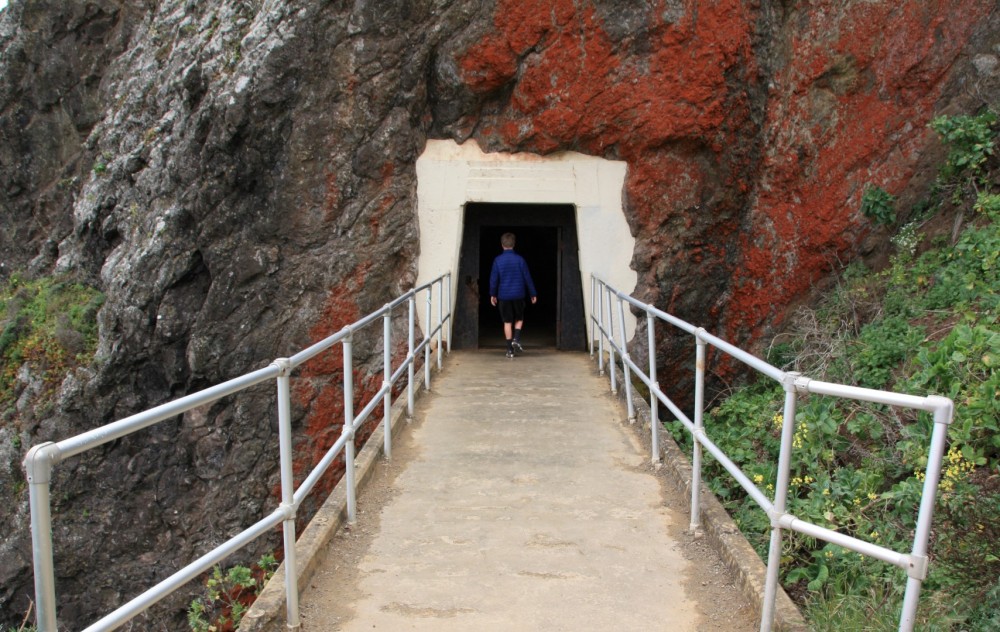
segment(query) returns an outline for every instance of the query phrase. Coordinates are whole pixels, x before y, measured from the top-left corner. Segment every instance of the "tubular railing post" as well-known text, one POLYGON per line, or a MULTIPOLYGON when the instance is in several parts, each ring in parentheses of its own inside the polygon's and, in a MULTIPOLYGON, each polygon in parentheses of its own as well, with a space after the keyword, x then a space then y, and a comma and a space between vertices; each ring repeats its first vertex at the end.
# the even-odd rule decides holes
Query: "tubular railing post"
POLYGON ((951 400, 941 397, 932 397, 938 402, 934 412, 934 425, 918 515, 911 557, 911 566, 908 570, 908 575, 899 628, 900 632, 909 632, 913 630, 922 583, 926 576, 927 568, 927 549, 942 461, 944 455, 947 431, 953 417, 954 407, 951 400))
POLYGON ((277 392, 279 435, 280 471, 282 504, 291 511, 282 524, 285 561, 286 617, 288 630, 296 630, 300 628, 297 578, 298 572, 295 548, 296 536, 294 500, 294 484, 291 423, 290 382, 291 363, 286 357, 274 361, 280 372, 277 378, 277 392))
POLYGON ((437 368, 439 372, 442 368, 443 342, 443 309, 444 287, 443 279, 438 294, 438 317, 437 340, 437 368))
POLYGON ((353 363, 353 330, 343 340, 344 421, 342 434, 345 438, 344 448, 345 456, 345 474, 347 498, 348 522, 352 524, 356 523, 356 507, 355 468, 354 422, 353 363))
POLYGON ((590 333, 588 343, 589 354, 593 359, 595 346, 594 343, 596 335, 596 325, 594 317, 596 304, 595 302, 596 294, 595 290, 596 280, 592 273, 591 278, 591 290, 590 311, 588 321, 589 328, 590 333))
MULTIPOLYGON (((658 400, 655 393, 650 388, 650 397, 651 447, 651 461, 654 465, 660 462, 659 437, 658 400)), ((647 348, 649 364, 649 377, 650 383, 658 388, 655 346, 655 319, 651 313, 647 311, 647 348)))
POLYGON ((614 395, 618 392, 615 365, 614 328, 614 317, 613 313, 614 309, 613 300, 613 290, 607 286, 607 298, 608 302, 607 307, 608 317, 607 330, 609 334, 609 366, 611 387, 611 391, 614 395))
POLYGON ((386 459, 391 459, 391 437, 392 433, 391 422, 392 390, 391 330, 391 310, 388 303, 385 307, 386 311, 383 318, 383 386, 385 393, 383 397, 383 420, 384 440, 383 451, 386 459))
POLYGON ((408 418, 412 418, 414 413, 414 405, 415 357, 415 302, 416 304, 415 294, 411 294, 408 303, 408 371, 407 394, 407 414, 408 418))
MULTIPOLYGON (((431 387, 430 384, 430 346, 431 336, 426 330, 424 333, 424 374, 425 390, 429 391, 431 387)), ((430 286, 427 291, 425 329, 431 327, 433 286, 430 286)))
POLYGON ((702 474, 702 446, 697 437, 704 435, 704 424, 703 420, 704 406, 704 382, 706 363, 706 343, 700 336, 704 329, 699 328, 695 334, 696 347, 695 387, 694 404, 694 421, 696 432, 693 443, 692 454, 691 518, 689 527, 692 532, 700 529, 700 493, 702 474))
POLYGON ((39 632, 57 632, 58 627, 57 623, 53 553, 50 490, 54 443, 48 442, 31 447, 23 462, 29 487, 29 499, 33 553, 36 619, 36 626, 39 632))
POLYGON ((447 297, 446 302, 448 310, 447 329, 447 351, 450 355, 452 340, 452 328, 454 317, 453 318, 452 287, 452 279, 451 272, 447 272, 447 277, 448 281, 447 286, 447 297))
POLYGON ((622 298, 618 297, 617 305, 618 307, 618 319, 620 334, 620 345, 623 368, 623 377, 625 384, 628 419, 630 424, 635 423, 636 417, 632 395, 631 369, 629 363, 631 357, 627 347, 626 332, 624 312, 624 302, 622 298))
POLYGON ((771 519, 771 533, 764 596, 761 608, 761 632, 768 632, 772 629, 781 558, 782 540, 782 529, 779 522, 780 517, 785 514, 788 486, 790 475, 791 452, 793 447, 794 426, 796 406, 796 388, 795 381, 799 377, 798 373, 790 372, 785 375, 783 386, 785 393, 781 439, 773 512, 771 519))
POLYGON ((598 296, 597 317, 594 319, 595 325, 598 329, 597 336, 598 334, 598 352, 599 374, 605 376, 604 361, 604 292, 598 280, 598 296))

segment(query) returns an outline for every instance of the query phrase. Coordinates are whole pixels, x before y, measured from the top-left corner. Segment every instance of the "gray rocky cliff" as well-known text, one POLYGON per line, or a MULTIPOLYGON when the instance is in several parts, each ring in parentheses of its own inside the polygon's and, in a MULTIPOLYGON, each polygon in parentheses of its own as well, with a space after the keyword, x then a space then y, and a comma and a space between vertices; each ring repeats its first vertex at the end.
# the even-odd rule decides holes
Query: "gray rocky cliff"
MULTIPOLYGON (((409 288, 415 276, 414 162, 426 139, 428 63, 438 43, 471 26, 482 9, 447 3, 403 3, 389 11, 375 3, 193 2, 14 2, 2 17, 2 179, 3 230, 0 245, 5 269, 71 275, 105 292, 96 364, 67 377, 51 415, 21 409, 13 422, 24 446, 57 440, 263 366, 312 342, 317 322, 338 328, 409 288), (328 298, 348 290, 352 302, 346 314, 329 314, 328 298)), ((277 438, 273 388, 259 388, 247 397, 184 416, 57 467, 55 493, 57 579, 61 621, 80 623, 103 612, 259 518, 275 506, 277 438)), ((31 595, 30 544, 24 497, 0 512, 5 539, 0 549, 0 602, 6 623, 13 623, 31 595)), ((20 454, 6 454, 3 476, 21 480, 20 454)), ((242 557, 250 561, 276 544, 272 539, 242 557)), ((300 423, 311 403, 300 400, 297 416, 300 423)))

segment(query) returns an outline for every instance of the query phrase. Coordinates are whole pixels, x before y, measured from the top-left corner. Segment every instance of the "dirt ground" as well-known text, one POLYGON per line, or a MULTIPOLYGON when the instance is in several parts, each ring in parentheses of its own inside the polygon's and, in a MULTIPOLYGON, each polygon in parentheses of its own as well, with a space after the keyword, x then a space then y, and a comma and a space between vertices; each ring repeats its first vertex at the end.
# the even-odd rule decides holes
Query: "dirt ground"
MULTIPOLYGON (((403 431, 393 445, 392 462, 382 461, 358 496, 358 518, 356 524, 340 530, 329 545, 326 561, 319 568, 301 602, 302 630, 308 632, 336 630, 353 616, 351 605, 361 596, 358 591, 359 567, 380 528, 381 509, 397 492, 393 488, 393 481, 414 456, 417 449, 409 439, 412 427, 403 431)), ((696 595, 700 618, 699 629, 708 632, 751 632, 758 629, 759 622, 724 563, 705 538, 694 536, 685 529, 687 504, 689 500, 647 462, 641 469, 657 477, 664 503, 678 511, 680 517, 670 529, 685 559, 691 561, 685 588, 692 595, 696 595)), ((414 424, 420 423, 421 415, 416 414, 414 424)))

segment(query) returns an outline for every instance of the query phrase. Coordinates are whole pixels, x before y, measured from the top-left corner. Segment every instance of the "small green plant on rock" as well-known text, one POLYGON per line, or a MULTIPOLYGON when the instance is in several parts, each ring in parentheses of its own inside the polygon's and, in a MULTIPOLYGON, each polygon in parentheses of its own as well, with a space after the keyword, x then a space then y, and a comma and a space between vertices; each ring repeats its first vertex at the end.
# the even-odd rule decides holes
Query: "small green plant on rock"
POLYGON ((252 568, 240 565, 233 566, 224 572, 220 566, 215 567, 205 583, 203 593, 191 602, 187 614, 188 625, 192 632, 232 632, 236 630, 247 610, 271 577, 278 565, 275 558, 271 553, 261 557, 252 568))
POLYGON ((922 239, 922 235, 918 231, 918 225, 914 222, 910 222, 903 226, 895 236, 891 238, 891 242, 896 248, 898 253, 902 255, 912 256, 915 252, 922 239))
POLYGON ((96 159, 92 167, 92 172, 98 176, 102 176, 106 174, 110 163, 113 157, 110 153, 104 152, 96 159))
POLYGON ((14 274, 0 290, 0 405, 10 407, 16 398, 17 376, 22 367, 27 365, 32 375, 42 380, 44 395, 52 395, 69 370, 91 361, 97 342, 96 314, 105 301, 103 294, 93 288, 67 280, 48 277, 28 280, 14 274))
POLYGON ((889 226, 895 223, 896 219, 894 208, 895 202, 895 197, 891 194, 880 187, 876 186, 869 186, 863 193, 861 208, 862 214, 872 220, 875 224, 889 226))

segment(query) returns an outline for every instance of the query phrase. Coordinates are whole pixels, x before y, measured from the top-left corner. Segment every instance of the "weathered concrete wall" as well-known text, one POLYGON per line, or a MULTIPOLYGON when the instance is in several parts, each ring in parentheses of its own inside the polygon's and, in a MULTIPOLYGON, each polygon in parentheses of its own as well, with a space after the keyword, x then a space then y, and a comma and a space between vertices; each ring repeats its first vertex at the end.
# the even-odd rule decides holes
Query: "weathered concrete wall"
MULTIPOLYGON (((788 303, 802 299, 831 268, 883 243, 857 212, 862 187, 869 182, 905 196, 928 186, 923 156, 937 144, 924 125, 937 112, 995 102, 1000 17, 994 0, 817 0, 806 3, 721 0, 716 2, 567 0, 288 2, 268 0, 13 0, 0 16, 0 273, 69 274, 104 290, 98 363, 69 377, 50 401, 24 396, 3 415, 24 449, 2 451, 0 487, 13 496, 20 478, 20 453, 34 443, 68 436, 261 366, 381 305, 417 277, 416 162, 428 139, 476 140, 486 152, 578 152, 627 163, 624 209, 636 245, 632 257, 639 296, 736 341, 752 344, 778 325, 788 303)), ((275 503, 276 438, 271 388, 190 415, 60 466, 56 483, 58 590, 64 601, 62 619, 77 626, 246 524, 275 503)), ((334 356, 309 365, 295 384, 298 471, 303 473, 339 434, 343 395, 325 382, 343 369, 334 356)), ((0 623, 19 623, 32 589, 24 493, 0 508, 0 623)), ((370 368, 381 360, 376 341, 361 339, 355 383, 371 393, 382 379, 370 368)), ((666 380, 681 344, 666 339, 659 350, 666 380)))

